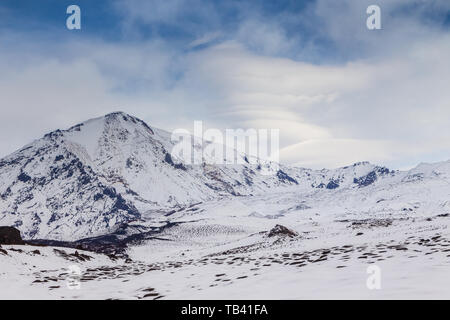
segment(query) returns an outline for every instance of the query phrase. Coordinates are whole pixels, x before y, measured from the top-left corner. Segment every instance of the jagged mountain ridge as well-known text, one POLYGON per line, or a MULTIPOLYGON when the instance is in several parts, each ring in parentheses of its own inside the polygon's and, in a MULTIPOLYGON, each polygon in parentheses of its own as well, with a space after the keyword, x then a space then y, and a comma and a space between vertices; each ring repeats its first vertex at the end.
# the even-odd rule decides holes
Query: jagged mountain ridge
POLYGON ((271 170, 271 163, 259 162, 255 165, 246 164, 226 165, 194 165, 184 164, 169 155, 174 144, 170 139, 170 133, 149 126, 141 120, 122 112, 115 112, 99 118, 89 120, 65 130, 54 131, 0 160, 0 224, 14 226, 20 229, 25 239, 42 238, 62 240, 73 240, 112 232, 122 225, 146 217, 156 210, 168 210, 222 197, 254 195, 285 188, 307 192, 329 192, 336 189, 367 187, 378 180, 395 176, 395 172, 365 162, 334 170, 314 170, 284 166, 280 166, 273 175, 264 175, 259 172, 261 165, 271 170))

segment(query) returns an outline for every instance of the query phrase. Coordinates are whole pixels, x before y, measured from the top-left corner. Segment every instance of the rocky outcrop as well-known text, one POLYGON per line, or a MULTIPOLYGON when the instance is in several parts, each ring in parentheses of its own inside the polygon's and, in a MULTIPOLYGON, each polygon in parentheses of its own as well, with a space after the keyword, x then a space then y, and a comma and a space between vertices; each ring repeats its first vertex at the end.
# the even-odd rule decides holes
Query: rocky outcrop
POLYGON ((0 226, 0 244, 17 245, 21 245, 25 244, 21 237, 20 233, 21 232, 13 227, 5 226, 0 226))
POLYGON ((277 225, 269 231, 268 236, 269 237, 279 236, 286 237, 290 237, 292 238, 298 236, 298 235, 295 231, 288 229, 288 228, 281 225, 277 225))

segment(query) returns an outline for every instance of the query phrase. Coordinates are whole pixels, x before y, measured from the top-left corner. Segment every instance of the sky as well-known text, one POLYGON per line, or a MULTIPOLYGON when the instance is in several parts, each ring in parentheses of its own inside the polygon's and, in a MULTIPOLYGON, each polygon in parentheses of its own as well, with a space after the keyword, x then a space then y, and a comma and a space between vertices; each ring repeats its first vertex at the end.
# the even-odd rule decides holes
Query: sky
POLYGON ((51 131, 66 128, 82 121, 120 110, 141 118, 150 125, 170 131, 181 128, 193 131, 194 121, 202 120, 205 128, 233 129, 240 128, 280 129, 281 162, 311 168, 333 168, 361 161, 368 161, 395 169, 406 169, 421 163, 450 160, 450 0, 280 0, 276 1, 136 0, 91 1, 87 0, 0 0, 0 158, 51 131), (66 29, 67 7, 74 4, 81 8, 81 30, 66 29), (381 10, 381 30, 367 30, 368 5, 378 5, 381 10))

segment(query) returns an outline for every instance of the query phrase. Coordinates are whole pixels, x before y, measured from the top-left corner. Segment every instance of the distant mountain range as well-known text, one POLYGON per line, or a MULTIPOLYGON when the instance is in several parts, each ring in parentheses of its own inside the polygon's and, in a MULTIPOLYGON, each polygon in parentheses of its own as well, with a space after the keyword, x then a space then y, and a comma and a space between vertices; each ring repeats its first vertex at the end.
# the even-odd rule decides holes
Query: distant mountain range
MULTIPOLYGON (((115 112, 102 117, 89 120, 65 130, 54 131, 0 160, 0 225, 14 226, 20 230, 25 239, 50 239, 71 241, 111 233, 131 222, 144 221, 156 213, 171 213, 201 202, 229 197, 253 196, 283 190, 298 191, 299 195, 310 194, 318 201, 357 198, 364 204, 364 197, 375 192, 386 194, 390 197, 411 197, 411 203, 428 194, 441 195, 438 201, 432 202, 437 206, 450 206, 445 200, 447 195, 450 203, 450 162, 435 164, 423 164, 409 171, 394 171, 365 162, 333 170, 314 170, 281 165, 273 175, 260 174, 263 166, 270 167, 270 163, 259 161, 255 164, 213 165, 205 163, 193 165, 186 164, 172 158, 170 153, 174 145, 168 132, 152 127, 137 118, 122 112, 115 112)), ((380 197, 374 203, 370 202, 370 208, 380 207, 388 197, 380 197)), ((397 210, 409 210, 403 201, 397 210)), ((200 148, 193 139, 194 148, 200 148)))

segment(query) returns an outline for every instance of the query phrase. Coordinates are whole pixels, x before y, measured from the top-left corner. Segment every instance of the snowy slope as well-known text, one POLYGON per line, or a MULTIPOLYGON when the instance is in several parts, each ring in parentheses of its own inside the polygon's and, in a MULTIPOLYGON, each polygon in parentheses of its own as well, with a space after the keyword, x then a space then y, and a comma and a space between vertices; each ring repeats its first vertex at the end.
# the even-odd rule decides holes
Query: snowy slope
POLYGON ((393 216, 386 218, 374 215, 368 221, 365 215, 344 220, 333 214, 317 215, 313 213, 287 215, 274 219, 266 219, 248 216, 246 208, 253 204, 260 212, 268 205, 267 214, 281 208, 277 200, 291 207, 295 202, 293 195, 279 195, 267 199, 262 197, 240 200, 236 198, 209 204, 196 221, 190 221, 165 230, 156 238, 128 248, 132 260, 114 259, 92 253, 61 248, 4 245, 0 254, 0 286, 11 288, 0 292, 1 299, 260 299, 348 299, 450 299, 448 269, 450 265, 450 216, 411 217, 393 216), (380 290, 372 290, 367 287, 368 267, 375 266, 381 270, 380 290), (283 223, 297 232, 297 236, 289 237, 281 235, 270 236, 268 230, 278 223, 283 223), (70 268, 75 266, 80 272, 77 278, 70 274, 70 268), (78 281, 78 288, 70 288, 72 281, 78 281))
POLYGON ((272 175, 262 175, 260 167, 274 168, 271 163, 227 165, 190 165, 168 156, 173 145, 168 132, 150 127, 135 117, 122 113, 113 113, 75 126, 67 130, 53 132, 0 160, 0 225, 15 225, 25 238, 71 240, 102 235, 101 240, 119 239, 130 259, 84 252, 66 248, 39 247, 25 246, 3 246, 0 251, 0 285, 14 288, 0 293, 0 298, 27 298, 162 299, 209 298, 230 299, 365 298, 449 298, 448 268, 450 261, 450 161, 432 164, 422 164, 408 171, 394 171, 364 162, 333 170, 315 170, 282 166, 272 175), (367 269, 371 264, 382 268, 382 290, 369 290, 366 285, 367 269), (67 268, 75 264, 81 271, 81 289, 73 290, 67 287, 67 268), (276 225, 286 226, 295 232, 297 236, 269 235, 276 225))
MULTIPOLYGON (((259 161, 255 164, 211 165, 204 161, 199 164, 188 164, 170 156, 173 145, 169 133, 149 126, 137 118, 121 112, 116 112, 74 126, 67 130, 54 131, 0 160, 0 224, 16 226, 27 240, 40 238, 63 240, 73 240, 110 233, 124 225, 156 220, 184 210, 196 204, 227 198, 246 196, 257 196, 291 192, 306 202, 298 205, 313 208, 324 208, 344 214, 355 212, 391 212, 405 210, 421 211, 432 210, 436 212, 448 209, 447 199, 450 167, 449 163, 422 165, 407 172, 398 172, 364 162, 333 170, 318 170, 281 166, 277 169, 269 162, 259 161), (263 170, 274 170, 272 175, 263 174, 263 170)), ((191 140, 195 148, 201 148, 198 138, 191 140)))
POLYGON ((273 176, 260 174, 260 168, 271 164, 261 162, 257 165, 212 165, 204 163, 200 165, 188 165, 171 158, 170 153, 174 144, 170 139, 170 134, 162 130, 152 128, 140 120, 124 113, 117 112, 76 125, 67 130, 58 130, 50 133, 8 156, 0 161, 0 224, 13 225, 20 229, 25 238, 44 238, 70 240, 111 232, 120 225, 150 215, 155 211, 181 207, 225 196, 259 194, 281 187, 294 187, 303 190, 353 185, 353 180, 378 169, 368 163, 364 163, 334 171, 315 171, 304 169, 282 167, 273 176))

